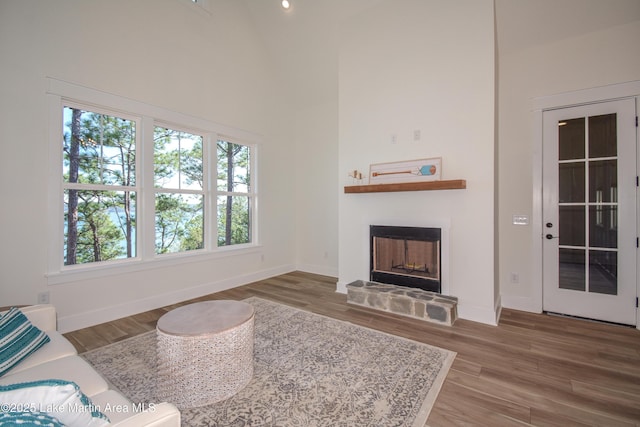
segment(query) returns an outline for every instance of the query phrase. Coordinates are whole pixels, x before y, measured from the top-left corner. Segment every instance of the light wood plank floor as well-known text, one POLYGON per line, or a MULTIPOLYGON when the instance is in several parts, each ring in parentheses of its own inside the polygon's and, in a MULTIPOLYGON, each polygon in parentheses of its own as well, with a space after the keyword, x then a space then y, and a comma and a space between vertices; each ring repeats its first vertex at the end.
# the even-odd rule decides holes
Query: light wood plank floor
MULTIPOLYGON (((190 301, 217 299, 241 299, 256 296, 455 351, 457 356, 428 420, 429 426, 640 426, 640 330, 574 319, 534 314, 504 309, 498 327, 458 319, 453 327, 440 326, 347 304, 345 295, 335 292, 335 278, 294 272, 190 301)), ((154 329, 158 318, 179 304, 65 334, 80 353, 154 329)))

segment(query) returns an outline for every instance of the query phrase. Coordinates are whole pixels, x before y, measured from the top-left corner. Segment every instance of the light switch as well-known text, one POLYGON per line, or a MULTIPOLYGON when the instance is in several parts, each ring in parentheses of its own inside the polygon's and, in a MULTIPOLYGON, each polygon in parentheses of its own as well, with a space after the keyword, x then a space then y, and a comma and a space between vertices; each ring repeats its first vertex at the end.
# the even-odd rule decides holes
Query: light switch
POLYGON ((529 223, 529 219, 528 215, 520 215, 517 214, 513 215, 513 225, 528 225, 529 223))

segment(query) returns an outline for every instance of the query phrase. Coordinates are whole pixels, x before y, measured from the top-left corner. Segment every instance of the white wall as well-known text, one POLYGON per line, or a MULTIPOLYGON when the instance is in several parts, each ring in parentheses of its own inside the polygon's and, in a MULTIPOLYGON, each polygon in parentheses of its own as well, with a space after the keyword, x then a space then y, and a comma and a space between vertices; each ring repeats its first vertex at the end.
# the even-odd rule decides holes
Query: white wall
POLYGON ((387 0, 348 20, 342 25, 339 70, 339 161, 340 187, 349 183, 347 172, 356 169, 368 172, 369 164, 429 157, 443 157, 443 179, 467 179, 467 190, 360 194, 345 194, 339 188, 339 277, 338 290, 344 292, 347 283, 369 278, 369 224, 386 224, 426 226, 449 223, 450 255, 448 293, 459 298, 459 315, 464 318, 495 324, 499 303, 494 296, 494 149, 495 57, 493 0, 462 0, 454 1, 387 0), (413 130, 421 130, 421 141, 413 142, 413 130), (391 144, 391 134, 397 134, 397 144, 391 144))
MULTIPOLYGON (((532 311, 541 311, 542 292, 540 280, 540 266, 534 264, 536 243, 540 236, 534 236, 532 223, 528 226, 515 226, 511 224, 513 214, 524 214, 534 218, 532 193, 538 191, 534 186, 534 130, 533 98, 626 82, 640 79, 640 60, 637 43, 640 38, 640 20, 631 23, 505 54, 500 56, 499 143, 499 222, 499 254, 500 264, 499 279, 503 305, 510 308, 532 311), (519 283, 512 283, 510 278, 513 271, 519 275, 519 283)), ((543 24, 538 31, 546 31, 543 24)))
POLYGON ((338 132, 337 87, 332 97, 332 101, 300 108, 295 115, 297 161, 290 166, 291 178, 296 184, 297 231, 296 260, 297 269, 318 274, 337 277, 338 273, 338 194, 336 189, 338 185, 338 132))
MULTIPOLYGON (((34 303, 38 292, 49 291, 67 326, 102 321, 297 268, 322 274, 339 275, 339 291, 350 281, 368 278, 368 224, 395 223, 410 225, 450 224, 449 293, 460 298, 462 316, 491 323, 500 303, 495 294, 498 281, 504 306, 535 311, 541 291, 534 280, 532 228, 511 226, 512 214, 532 214, 533 138, 532 99, 539 96, 640 79, 640 57, 635 54, 640 36, 640 21, 522 50, 509 50, 499 58, 499 159, 494 165, 494 61, 492 0, 429 1, 409 0, 377 0, 346 16, 340 27, 337 92, 320 102, 292 109, 284 98, 283 79, 273 76, 274 61, 256 33, 256 18, 240 1, 214 0, 212 14, 200 12, 187 0, 114 0, 107 2, 1 0, 0 5, 0 171, 3 205, 0 209, 0 305, 34 303), (251 254, 88 281, 46 286, 47 151, 45 76, 60 79, 261 134, 260 165, 261 250, 251 254), (359 195, 345 195, 342 189, 352 168, 367 171, 370 163, 443 156, 444 179, 467 179, 467 190, 359 195), (494 224, 494 200, 499 203, 497 230, 494 224), (519 274, 520 283, 510 284, 510 272, 519 274), (412 131, 421 130, 421 141, 412 142, 412 131), (397 145, 390 145, 391 133, 399 136, 397 145)), ((543 23, 534 32, 555 33, 543 23)))
POLYGON ((286 170, 294 145, 289 118, 292 112, 280 95, 260 40, 255 35, 241 3, 230 0, 214 1, 210 15, 184 0, 113 0, 106 2, 75 0, 39 1, 3 0, 0 4, 0 125, 2 199, 0 265, 0 305, 35 303, 38 292, 48 291, 59 312, 61 329, 67 330, 111 319, 294 269, 296 208, 291 199, 297 188, 286 170), (46 277, 47 255, 47 139, 46 77, 56 78, 262 135, 259 163, 260 250, 256 252, 96 279, 48 286, 46 277))

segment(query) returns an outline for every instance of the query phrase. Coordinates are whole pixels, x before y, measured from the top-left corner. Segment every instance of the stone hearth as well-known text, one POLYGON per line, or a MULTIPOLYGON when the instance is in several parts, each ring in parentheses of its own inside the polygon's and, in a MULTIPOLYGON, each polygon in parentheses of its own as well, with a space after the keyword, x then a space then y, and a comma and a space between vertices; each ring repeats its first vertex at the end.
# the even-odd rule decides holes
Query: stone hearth
POLYGON ((430 322, 451 326, 457 318, 457 297, 447 296, 432 292, 389 284, 359 280, 346 285, 347 291, 347 303, 359 305, 410 317, 430 322))

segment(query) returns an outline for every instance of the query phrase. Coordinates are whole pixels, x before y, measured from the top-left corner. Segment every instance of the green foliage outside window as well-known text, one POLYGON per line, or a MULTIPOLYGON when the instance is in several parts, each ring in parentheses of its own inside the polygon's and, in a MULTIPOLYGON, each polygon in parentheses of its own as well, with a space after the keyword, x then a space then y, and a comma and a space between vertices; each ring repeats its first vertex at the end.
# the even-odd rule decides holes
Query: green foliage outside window
POLYGON ((251 210, 249 195, 251 179, 250 178, 250 150, 248 146, 236 144, 226 141, 217 141, 217 163, 218 167, 217 182, 217 188, 219 192, 223 192, 228 194, 218 196, 217 206, 218 230, 218 246, 226 246, 251 242, 250 214, 251 210))
MULTIPOLYGON (((136 157, 138 153, 136 130, 138 121, 64 106, 63 113, 64 265, 83 264, 136 257, 138 217, 136 209, 141 190, 137 185, 136 157)), ((165 254, 205 249, 208 197, 216 197, 216 217, 217 247, 251 243, 251 216, 252 204, 250 146, 219 140, 215 146, 217 164, 212 166, 216 179, 214 193, 207 193, 204 145, 204 136, 155 125, 153 136, 153 186, 146 186, 144 191, 154 191, 155 254, 165 254)))
POLYGON ((204 248, 204 201, 203 136, 156 126, 154 133, 154 188, 164 191, 156 191, 155 214, 155 252, 159 254, 182 252, 204 248))
POLYGON ((71 265, 125 258, 135 256, 135 192, 126 189, 135 185, 135 157, 136 149, 135 122, 111 116, 70 108, 64 108, 63 167, 63 177, 67 185, 64 196, 65 209, 64 226, 64 264, 71 265))

